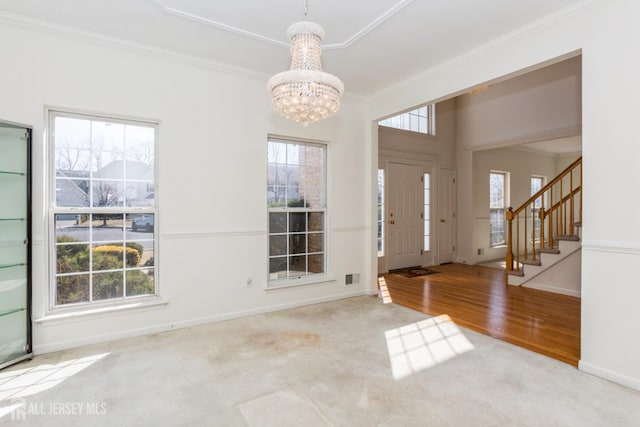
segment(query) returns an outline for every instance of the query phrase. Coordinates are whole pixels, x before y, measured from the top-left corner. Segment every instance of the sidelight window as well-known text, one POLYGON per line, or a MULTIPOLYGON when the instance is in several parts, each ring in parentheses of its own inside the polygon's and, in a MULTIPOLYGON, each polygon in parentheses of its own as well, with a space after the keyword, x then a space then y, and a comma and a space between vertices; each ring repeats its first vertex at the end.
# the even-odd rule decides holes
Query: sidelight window
POLYGON ((384 228, 385 208, 384 189, 385 185, 384 180, 384 169, 378 169, 378 173, 377 176, 378 180, 377 203, 377 251, 378 257, 384 256, 384 228))

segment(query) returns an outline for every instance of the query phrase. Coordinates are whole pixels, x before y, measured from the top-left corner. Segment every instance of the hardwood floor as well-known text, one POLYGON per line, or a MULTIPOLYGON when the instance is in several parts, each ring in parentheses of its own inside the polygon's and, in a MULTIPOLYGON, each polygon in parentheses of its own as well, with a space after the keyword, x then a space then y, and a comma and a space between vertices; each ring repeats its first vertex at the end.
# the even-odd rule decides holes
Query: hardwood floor
POLYGON ((429 267, 441 273, 413 278, 407 278, 389 273, 383 276, 392 302, 433 316, 447 314, 457 324, 562 361, 577 366, 580 356, 580 298, 551 293, 528 288, 505 285, 504 271, 487 267, 458 264, 429 267))

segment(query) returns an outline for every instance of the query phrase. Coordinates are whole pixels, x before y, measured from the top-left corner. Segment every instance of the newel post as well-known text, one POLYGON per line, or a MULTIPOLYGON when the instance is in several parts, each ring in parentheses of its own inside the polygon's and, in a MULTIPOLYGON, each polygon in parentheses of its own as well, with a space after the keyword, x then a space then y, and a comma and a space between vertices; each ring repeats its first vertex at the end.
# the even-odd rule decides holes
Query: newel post
POLYGON ((514 215, 512 207, 509 207, 506 213, 507 227, 507 241, 506 264, 506 272, 513 271, 513 259, 512 236, 512 222, 514 215))

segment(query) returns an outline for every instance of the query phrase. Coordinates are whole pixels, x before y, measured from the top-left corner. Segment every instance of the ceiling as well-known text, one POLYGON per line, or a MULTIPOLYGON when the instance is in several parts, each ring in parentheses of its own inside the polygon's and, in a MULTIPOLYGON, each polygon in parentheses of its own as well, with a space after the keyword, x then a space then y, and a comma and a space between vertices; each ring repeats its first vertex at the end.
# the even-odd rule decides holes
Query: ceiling
POLYGON ((580 136, 574 136, 565 138, 542 141, 533 143, 523 144, 522 146, 528 148, 553 154, 575 153, 582 151, 582 141, 580 136))
MULTIPOLYGON (((369 96, 386 87, 530 24, 583 3, 588 0, 487 0, 480 2, 473 0, 308 0, 308 19, 322 25, 326 31, 323 56, 323 69, 342 78, 348 94, 369 96)), ((85 31, 237 67, 268 77, 289 67, 286 29, 290 24, 304 19, 304 0, 9 0, 0 0, 0 15, 18 15, 75 30, 85 31)))

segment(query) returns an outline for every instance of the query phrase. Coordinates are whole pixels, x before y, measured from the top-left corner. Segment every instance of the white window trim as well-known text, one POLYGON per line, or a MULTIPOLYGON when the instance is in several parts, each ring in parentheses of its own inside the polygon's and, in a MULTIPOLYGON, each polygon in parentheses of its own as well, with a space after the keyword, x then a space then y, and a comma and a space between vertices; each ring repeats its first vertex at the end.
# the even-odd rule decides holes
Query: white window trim
POLYGON ((330 228, 329 207, 330 203, 329 199, 330 193, 328 186, 328 179, 330 160, 330 145, 328 141, 292 137, 272 134, 267 134, 267 143, 271 140, 276 140, 288 143, 319 145, 323 146, 325 150, 325 155, 324 174, 323 178, 325 205, 323 209, 312 209, 323 212, 324 222, 323 232, 324 236, 324 249, 323 253, 324 273, 315 273, 302 275, 298 277, 289 277, 274 279, 270 279, 269 266, 269 235, 269 214, 272 212, 289 212, 289 210, 281 208, 269 208, 267 204, 267 237, 266 241, 267 257, 267 270, 266 274, 267 280, 264 290, 273 290, 290 288, 331 282, 335 282, 336 279, 329 273, 330 269, 329 250, 330 244, 330 228))
POLYGON ((490 170, 488 175, 497 174, 502 174, 504 177, 504 186, 503 193, 504 205, 503 209, 505 214, 505 221, 504 242, 493 244, 491 244, 491 215, 490 213, 492 209, 490 206, 490 194, 491 188, 489 188, 489 248, 502 248, 507 247, 507 241, 508 237, 507 232, 506 213, 510 204, 510 172, 506 171, 496 170, 490 170))
POLYGON ((423 194, 423 215, 422 219, 423 229, 423 236, 422 246, 423 254, 427 254, 433 250, 433 217, 432 212, 433 190, 433 178, 431 170, 426 170, 426 168, 423 172, 422 192, 423 194), (427 174, 429 177, 429 200, 424 200, 424 195, 425 187, 426 183, 424 179, 427 174), (426 219, 427 213, 426 208, 430 209, 428 210, 429 219, 429 229, 427 234, 424 225, 427 220, 426 219), (425 248, 424 241, 427 236, 429 237, 429 249, 425 248))
POLYGON ((416 134, 423 135, 431 137, 435 139, 436 133, 436 105, 437 104, 433 103, 420 106, 413 109, 402 112, 389 117, 387 117, 378 121, 378 125, 387 129, 394 130, 402 132, 409 132, 412 134, 416 134), (416 114, 411 114, 423 107, 427 107, 427 119, 426 123, 427 131, 423 132, 384 124, 382 122, 393 118, 407 114, 415 115, 416 114))
MULTIPOLYGON (((376 237, 378 236, 376 240, 376 250, 378 246, 378 242, 382 241, 381 242, 381 250, 377 251, 377 258, 384 258, 386 255, 386 221, 385 223, 386 215, 387 201, 386 197, 387 181, 387 171, 385 167, 378 167, 376 177, 379 177, 380 171, 382 171, 382 203, 376 203, 376 237), (377 219, 378 218, 377 214, 380 207, 381 207, 381 220, 377 219), (381 223, 381 235, 378 235, 378 223, 381 223)), ((379 190, 379 184, 378 187, 378 192, 379 190)))
POLYGON ((284 279, 270 280, 264 288, 266 290, 274 290, 300 287, 302 286, 317 285, 336 281, 335 277, 322 273, 318 273, 296 278, 284 279))
MULTIPOLYGON (((530 184, 533 179, 540 179, 541 181, 541 188, 545 188, 544 187, 547 183, 547 178, 546 176, 534 174, 530 176, 530 184)), ((543 204, 547 207, 547 199, 546 194, 543 194, 542 200, 543 199, 544 200, 543 204)), ((533 197, 533 194, 529 195, 533 197)))
MULTIPOLYGON (((46 249, 48 253, 47 258, 48 262, 46 275, 49 279, 47 285, 47 305, 44 316, 34 321, 42 322, 88 316, 124 310, 139 310, 143 308, 166 305, 169 301, 161 295, 160 279, 160 264, 159 237, 160 233, 159 196, 159 140, 160 120, 83 110, 54 106, 45 106, 46 127, 47 163, 48 171, 46 175, 47 206, 46 211, 48 216, 47 220, 49 241, 46 249), (154 150, 154 208, 128 208, 127 213, 154 213, 154 294, 118 298, 89 302, 85 302, 57 305, 56 298, 57 285, 55 268, 56 264, 56 241, 55 218, 56 214, 83 212, 92 208, 56 208, 56 179, 55 146, 52 142, 53 121, 55 116, 75 118, 79 116, 101 120, 107 120, 114 123, 130 124, 134 123, 154 127, 155 131, 154 150)), ((92 213, 116 213, 111 211, 106 212, 93 208, 92 213)))
POLYGON ((68 323, 106 316, 126 311, 144 311, 162 308, 169 303, 168 299, 156 295, 150 296, 131 297, 123 301, 121 299, 116 303, 93 303, 85 304, 81 307, 75 305, 71 307, 60 306, 56 307, 55 311, 47 313, 42 317, 34 319, 34 322, 49 325, 68 323))

